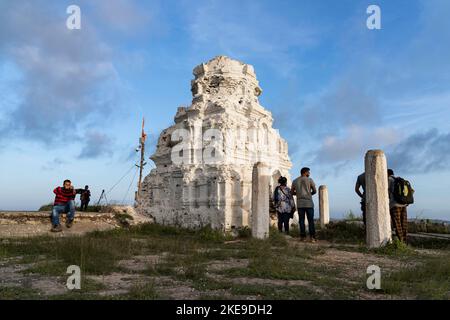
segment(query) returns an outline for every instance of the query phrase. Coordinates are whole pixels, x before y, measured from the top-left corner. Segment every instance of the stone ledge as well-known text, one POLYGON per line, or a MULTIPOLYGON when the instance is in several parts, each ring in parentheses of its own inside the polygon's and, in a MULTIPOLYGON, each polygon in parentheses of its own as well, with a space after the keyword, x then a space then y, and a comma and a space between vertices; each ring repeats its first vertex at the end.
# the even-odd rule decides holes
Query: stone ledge
MULTIPOLYGON (((46 223, 50 221, 51 211, 44 211, 40 212, 36 211, 4 211, 0 213, 0 224, 6 224, 27 223, 31 224, 38 223, 46 223)), ((93 221, 99 221, 111 223, 116 224, 117 222, 114 216, 114 213, 104 213, 82 212, 75 212, 75 221, 80 221, 84 220, 93 221)), ((62 213, 60 216, 62 222, 64 222, 66 218, 66 214, 62 213)))

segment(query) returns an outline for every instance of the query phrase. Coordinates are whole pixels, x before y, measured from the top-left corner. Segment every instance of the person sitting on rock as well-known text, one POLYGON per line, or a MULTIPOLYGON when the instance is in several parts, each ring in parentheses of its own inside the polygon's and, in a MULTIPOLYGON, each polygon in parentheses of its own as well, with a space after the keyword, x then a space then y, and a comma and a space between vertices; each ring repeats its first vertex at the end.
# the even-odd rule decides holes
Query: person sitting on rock
POLYGON ((53 207, 51 219, 52 221, 52 232, 61 232, 62 228, 60 224, 59 215, 64 212, 67 213, 66 222, 66 227, 69 228, 72 226, 75 215, 75 202, 74 200, 77 192, 72 185, 70 180, 65 180, 63 183, 63 187, 56 187, 53 192, 55 193, 55 199, 53 207))
POLYGON ((284 177, 280 177, 278 180, 279 186, 276 187, 274 193, 274 205, 277 213, 278 219, 278 230, 283 233, 283 226, 286 234, 289 234, 289 219, 293 218, 293 214, 295 210, 295 203, 289 187, 287 187, 287 179, 284 177))

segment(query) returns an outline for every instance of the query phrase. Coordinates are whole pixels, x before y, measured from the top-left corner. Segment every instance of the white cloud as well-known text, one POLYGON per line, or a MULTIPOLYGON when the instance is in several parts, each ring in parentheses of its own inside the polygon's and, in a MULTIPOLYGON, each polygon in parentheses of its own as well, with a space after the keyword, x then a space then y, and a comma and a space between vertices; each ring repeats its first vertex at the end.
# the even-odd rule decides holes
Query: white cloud
MULTIPOLYGON (((193 44, 200 50, 213 56, 223 54, 236 58, 246 60, 252 58, 262 59, 267 62, 279 72, 285 75, 293 72, 299 65, 298 58, 290 54, 291 50, 308 48, 316 44, 318 40, 317 31, 299 19, 294 23, 271 11, 261 3, 256 1, 247 2, 243 1, 213 1, 196 2, 196 7, 193 12, 189 11, 188 22, 188 27, 193 44)), ((191 1, 184 5, 192 9, 191 1)))
POLYGON ((407 173, 426 173, 438 171, 450 171, 450 132, 444 133, 440 132, 436 129, 431 129, 426 131, 412 134, 404 139, 399 143, 389 148, 387 152, 388 156, 388 165, 398 170, 407 173))
POLYGON ((328 136, 323 139, 321 147, 316 152, 315 160, 318 163, 336 165, 344 162, 362 159, 366 151, 370 149, 383 149, 400 141, 404 138, 400 132, 393 128, 387 127, 365 128, 367 127, 353 125, 346 129, 342 135, 338 135, 328 136))
POLYGON ((83 147, 79 156, 79 158, 97 158, 101 156, 111 156, 113 153, 112 149, 113 145, 113 142, 111 138, 105 134, 94 130, 91 130, 86 133, 83 139, 83 147))
POLYGON ((84 130, 83 125, 88 119, 91 121, 100 116, 103 120, 118 104, 120 88, 119 77, 112 59, 112 49, 98 38, 95 28, 86 21, 81 30, 68 30, 64 23, 64 16, 58 15, 53 6, 43 1, 22 1, 18 2, 9 2, 5 9, 0 12, 0 57, 20 72, 21 76, 17 86, 7 89, 22 98, 5 116, 7 121, 2 124, 2 138, 11 137, 22 137, 47 144, 58 142, 67 144, 76 140, 79 130, 84 130), (30 11, 33 18, 29 19, 30 11))

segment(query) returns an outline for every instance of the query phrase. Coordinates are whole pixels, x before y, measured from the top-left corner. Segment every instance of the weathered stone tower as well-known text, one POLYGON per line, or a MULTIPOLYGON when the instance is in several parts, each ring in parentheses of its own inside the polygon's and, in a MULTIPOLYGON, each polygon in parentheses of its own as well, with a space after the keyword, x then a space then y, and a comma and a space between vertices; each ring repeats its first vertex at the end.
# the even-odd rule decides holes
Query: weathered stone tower
POLYGON ((206 63, 197 66, 193 71, 195 78, 191 83, 193 98, 191 106, 179 108, 174 119, 175 123, 160 134, 156 152, 151 157, 157 166, 143 181, 139 198, 136 203, 137 212, 153 217, 157 223, 177 225, 188 227, 197 227, 209 224, 214 228, 226 230, 236 227, 246 226, 251 223, 252 171, 255 163, 262 162, 269 166, 271 188, 281 174, 289 178, 290 163, 287 144, 272 126, 272 115, 259 104, 258 97, 262 92, 252 66, 223 56, 218 56, 206 63))

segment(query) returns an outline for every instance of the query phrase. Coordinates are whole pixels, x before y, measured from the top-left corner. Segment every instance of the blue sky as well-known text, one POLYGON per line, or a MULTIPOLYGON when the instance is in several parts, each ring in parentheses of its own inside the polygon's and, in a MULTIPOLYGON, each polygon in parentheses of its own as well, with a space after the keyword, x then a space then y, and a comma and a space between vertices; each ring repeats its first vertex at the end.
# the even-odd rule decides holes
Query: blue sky
MULTIPOLYGON (((389 166, 399 175, 409 179, 416 190, 416 203, 409 208, 410 216, 450 219, 450 211, 446 201, 450 187, 450 49, 450 0, 349 1, 255 1, 134 1, 112 0, 80 1, 0 0, 0 210, 34 209, 53 200, 52 189, 68 177, 78 186, 90 185, 96 201, 102 189, 109 190, 138 158, 134 151, 140 131, 140 119, 145 115, 149 139, 148 156, 154 149, 154 143, 160 131, 171 124, 177 107, 191 103, 190 83, 193 67, 218 55, 226 55, 253 65, 263 91, 259 102, 273 113, 276 127, 288 142, 291 159, 294 164, 291 174, 295 177, 302 166, 310 166, 317 184, 325 184, 329 187, 332 216, 339 217, 351 210, 359 214, 358 199, 353 190, 356 176, 363 171, 364 152, 369 149, 382 148, 386 152, 389 166), (80 5, 82 15, 82 30, 66 30, 66 7, 71 4, 80 5), (366 9, 372 3, 381 7, 382 30, 368 30, 366 9)), ((134 170, 108 194, 108 199, 120 202, 132 202, 135 185, 127 194, 134 170)), ((153 166, 150 160, 146 172, 153 166)))

